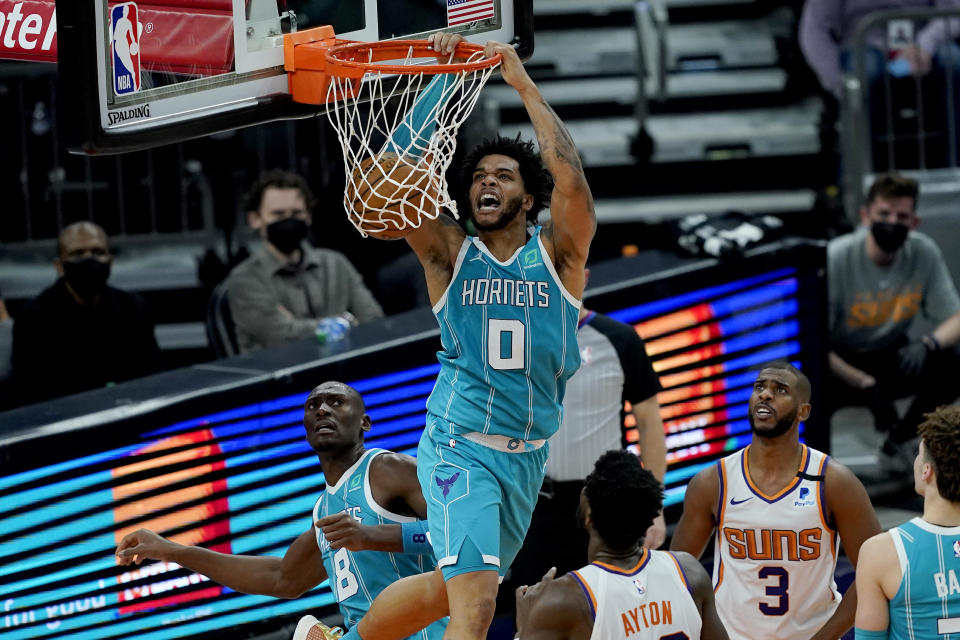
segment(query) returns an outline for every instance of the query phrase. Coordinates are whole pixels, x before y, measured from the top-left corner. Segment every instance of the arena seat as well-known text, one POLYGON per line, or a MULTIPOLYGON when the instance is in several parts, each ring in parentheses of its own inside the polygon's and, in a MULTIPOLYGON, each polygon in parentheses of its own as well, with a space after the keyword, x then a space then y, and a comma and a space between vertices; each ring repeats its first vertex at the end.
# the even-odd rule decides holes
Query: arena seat
POLYGON ((229 304, 225 282, 222 282, 215 287, 208 300, 206 320, 205 324, 208 341, 215 351, 217 358, 224 358, 239 354, 239 349, 229 304))

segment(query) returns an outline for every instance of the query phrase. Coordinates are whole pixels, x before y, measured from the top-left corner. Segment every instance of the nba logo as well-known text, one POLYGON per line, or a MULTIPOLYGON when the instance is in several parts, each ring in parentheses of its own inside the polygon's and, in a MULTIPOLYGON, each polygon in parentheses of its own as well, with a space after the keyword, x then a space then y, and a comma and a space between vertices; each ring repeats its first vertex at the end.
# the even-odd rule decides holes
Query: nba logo
POLYGON ((960 558, 960 540, 955 540, 953 544, 953 551, 955 558, 960 558))
POLYGON ((646 592, 644 581, 640 579, 634 579, 633 583, 637 590, 639 596, 644 596, 646 592))
POLYGON ((136 4, 131 2, 115 5, 111 10, 111 46, 113 62, 113 82, 115 94, 119 96, 139 91, 141 85, 140 62, 140 24, 138 18, 138 10, 136 4))

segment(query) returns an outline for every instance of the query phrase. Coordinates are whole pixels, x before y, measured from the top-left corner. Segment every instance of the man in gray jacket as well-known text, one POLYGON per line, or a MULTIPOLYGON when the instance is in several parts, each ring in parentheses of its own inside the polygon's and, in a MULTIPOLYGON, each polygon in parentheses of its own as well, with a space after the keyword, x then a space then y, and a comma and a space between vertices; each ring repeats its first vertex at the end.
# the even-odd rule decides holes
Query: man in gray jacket
POLYGON ((235 268, 227 279, 227 294, 240 349, 246 352, 316 335, 333 320, 344 327, 383 317, 382 309, 365 285, 360 275, 344 255, 336 251, 316 248, 306 242, 312 219, 313 197, 305 180, 299 175, 274 169, 262 175, 245 197, 244 205, 249 223, 263 241, 263 246, 235 268))

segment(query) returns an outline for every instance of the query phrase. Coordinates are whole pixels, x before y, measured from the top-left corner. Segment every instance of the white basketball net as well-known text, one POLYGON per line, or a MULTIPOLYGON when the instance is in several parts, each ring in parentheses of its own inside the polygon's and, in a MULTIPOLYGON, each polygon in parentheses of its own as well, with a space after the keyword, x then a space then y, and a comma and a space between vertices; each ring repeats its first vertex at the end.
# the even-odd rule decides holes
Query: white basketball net
MULTIPOLYGON (((352 81, 346 78, 332 76, 327 96, 335 95, 344 96, 330 103, 327 113, 329 121, 337 132, 343 151, 346 180, 343 206, 350 220, 363 236, 381 230, 399 230, 419 227, 424 219, 436 219, 444 207, 458 218, 456 202, 450 197, 445 175, 454 155, 458 130, 474 108, 482 88, 492 74, 495 65, 477 70, 458 70, 443 74, 423 73, 391 75, 377 71, 368 72, 354 95, 352 81), (377 192, 407 191, 404 207, 379 208, 384 199, 373 197, 373 181, 378 182, 377 192), (423 125, 417 126, 408 115, 416 105, 420 111, 423 125), (432 98, 418 107, 418 98, 429 90, 432 98), (395 164, 405 164, 410 170, 396 171, 395 164), (356 211, 363 200, 362 214, 356 211), (383 181, 391 185, 385 189, 383 181)), ((415 65, 418 60, 436 64, 433 60, 413 57, 410 51, 405 59, 389 64, 415 65)), ((483 55, 477 52, 468 62, 476 61, 483 55)))

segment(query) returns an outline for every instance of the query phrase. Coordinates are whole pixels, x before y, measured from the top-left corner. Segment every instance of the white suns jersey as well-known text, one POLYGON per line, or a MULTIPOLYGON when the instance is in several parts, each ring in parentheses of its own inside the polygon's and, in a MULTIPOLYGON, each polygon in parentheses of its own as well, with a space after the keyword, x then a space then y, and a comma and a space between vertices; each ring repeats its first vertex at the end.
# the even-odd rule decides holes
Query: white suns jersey
POLYGON ((765 495, 753 483, 747 471, 748 447, 717 462, 720 484, 713 579, 718 613, 731 639, 806 640, 826 622, 837 608, 841 598, 834 581, 838 544, 837 532, 829 521, 825 500, 823 477, 829 456, 803 445, 800 470, 794 480, 775 495, 765 495))
POLYGON ((632 640, 658 640, 663 638, 699 640, 702 624, 700 614, 690 592, 685 574, 674 554, 666 551, 645 551, 633 569, 625 570, 605 563, 595 562, 570 574, 583 590, 589 604, 594 621, 591 640, 608 640, 612 638, 628 638, 632 640))

